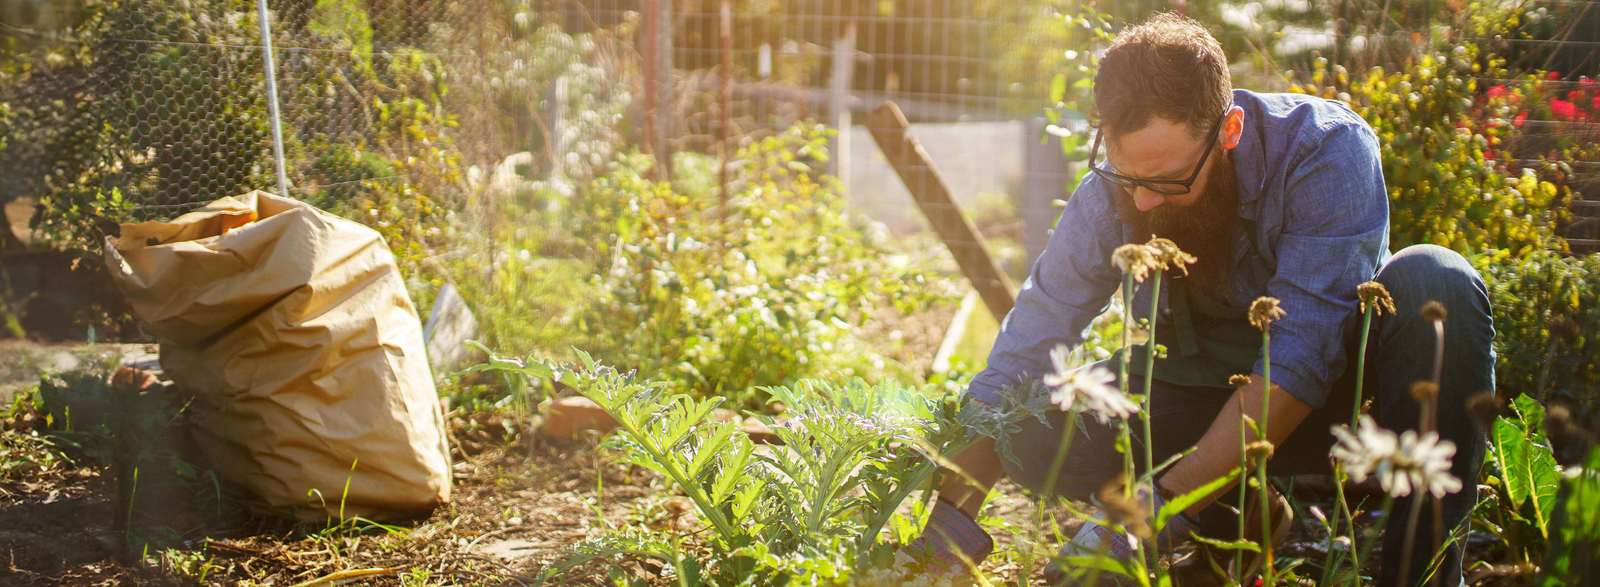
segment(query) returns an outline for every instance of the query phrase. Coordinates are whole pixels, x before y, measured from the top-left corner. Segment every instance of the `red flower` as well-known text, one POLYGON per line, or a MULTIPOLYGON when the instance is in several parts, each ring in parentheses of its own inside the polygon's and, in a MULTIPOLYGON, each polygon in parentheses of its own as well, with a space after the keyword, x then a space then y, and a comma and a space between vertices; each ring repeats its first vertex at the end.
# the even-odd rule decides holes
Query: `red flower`
POLYGON ((1592 103, 1592 110, 1595 112, 1600 112, 1600 95, 1597 95, 1594 99, 1592 103))
POLYGON ((1506 96, 1508 92, 1505 85, 1497 85, 1490 88, 1487 94, 1489 98, 1501 98, 1506 96))
POLYGON ((1577 115, 1577 111, 1575 103, 1558 99, 1551 99, 1550 106, 1553 114, 1559 120, 1574 120, 1577 115))
POLYGON ((1514 127, 1519 128, 1521 127, 1528 117, 1528 111, 1524 111, 1517 114, 1514 118, 1512 122, 1514 127))
POLYGON ((1555 80, 1559 80, 1561 77, 1559 73, 1554 71, 1547 72, 1547 79, 1554 81, 1555 80))

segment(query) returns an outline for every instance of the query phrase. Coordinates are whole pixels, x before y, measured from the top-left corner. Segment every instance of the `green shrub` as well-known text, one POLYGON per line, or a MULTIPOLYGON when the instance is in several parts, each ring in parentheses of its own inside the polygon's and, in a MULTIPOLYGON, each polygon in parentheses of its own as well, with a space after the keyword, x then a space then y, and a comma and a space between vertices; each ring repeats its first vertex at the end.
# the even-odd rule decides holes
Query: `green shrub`
POLYGON ((579 227, 573 237, 593 244, 595 257, 604 261, 590 283, 597 293, 578 325, 593 337, 589 346, 608 362, 639 369, 646 376, 666 379, 679 390, 737 396, 759 386, 784 385, 813 377, 917 378, 915 371, 877 354, 851 333, 879 307, 891 305, 907 313, 941 298, 924 273, 898 264, 847 221, 836 180, 818 171, 826 162, 826 136, 820 127, 799 127, 757 141, 739 154, 745 170, 724 208, 709 194, 692 195, 678 189, 692 177, 673 184, 648 181, 637 167, 624 167, 594 182, 578 199, 579 227))
POLYGON ((1393 72, 1375 66, 1362 75, 1350 76, 1341 66, 1328 67, 1326 60, 1319 59, 1309 77, 1289 90, 1345 101, 1374 128, 1384 149, 1383 172, 1390 197, 1391 247, 1397 250, 1412 244, 1438 244, 1466 254, 1500 248, 1515 256, 1566 245, 1552 232, 1564 209, 1559 205, 1568 194, 1564 187, 1540 179, 1533 169, 1507 170, 1507 162, 1484 156, 1493 144, 1516 130, 1511 124, 1479 124, 1474 115, 1478 76, 1505 77, 1493 55, 1480 55, 1477 46, 1462 43, 1449 50, 1425 53, 1408 66, 1393 72))
POLYGON ((1540 396, 1536 386, 1549 359, 1548 388, 1543 395, 1564 396, 1585 405, 1594 399, 1596 390, 1600 390, 1600 338, 1595 335, 1595 325, 1600 324, 1600 284, 1595 281, 1600 272, 1600 255, 1572 257, 1549 251, 1536 251, 1518 259, 1507 259, 1505 253, 1477 258, 1477 264, 1489 285, 1496 332, 1496 393, 1506 398, 1521 393, 1540 396), (1552 322, 1563 318, 1575 325, 1575 336, 1553 348, 1552 322))
POLYGON ((819 171, 826 162, 826 133, 818 126, 802 126, 755 141, 736 155, 732 192, 724 207, 715 192, 714 159, 684 153, 674 182, 650 180, 650 158, 635 154, 619 157, 608 172, 576 186, 570 196, 542 181, 496 205, 496 213, 446 226, 440 240, 460 239, 460 250, 441 255, 443 270, 431 274, 456 283, 484 326, 483 340, 492 348, 565 357, 572 345, 590 350, 599 359, 664 383, 675 392, 728 396, 746 407, 759 407, 760 388, 815 378, 921 381, 920 370, 882 354, 888 342, 861 339, 857 329, 873 320, 908 315, 931 304, 953 303, 957 291, 950 279, 923 271, 921 259, 889 249, 850 224, 835 179, 819 171), (493 220, 482 234, 469 226, 493 220))
POLYGON ((612 526, 566 548, 561 557, 542 571, 543 579, 597 559, 620 564, 624 557, 655 559, 682 585, 803 585, 844 584, 854 573, 888 565, 896 545, 880 541, 884 527, 917 524, 896 511, 899 505, 939 474, 937 455, 958 451, 968 443, 968 433, 955 420, 960 403, 954 395, 934 393, 892 384, 868 385, 858 380, 837 384, 813 381, 767 390, 791 408, 785 421, 765 420, 787 451, 760 450, 735 422, 715 422, 711 415, 724 398, 696 399, 672 392, 663 383, 620 373, 578 352, 579 366, 544 364, 531 369, 498 362, 485 368, 559 379, 614 416, 619 430, 606 443, 627 463, 654 471, 693 504, 699 529, 692 536, 639 526, 612 526))
POLYGON ((1558 498, 1551 539, 1551 548, 1543 562, 1541 575, 1535 584, 1544 587, 1593 584, 1583 579, 1600 559, 1600 508, 1592 507, 1600 501, 1600 450, 1592 450, 1583 466, 1573 468, 1571 473, 1564 478, 1558 498))

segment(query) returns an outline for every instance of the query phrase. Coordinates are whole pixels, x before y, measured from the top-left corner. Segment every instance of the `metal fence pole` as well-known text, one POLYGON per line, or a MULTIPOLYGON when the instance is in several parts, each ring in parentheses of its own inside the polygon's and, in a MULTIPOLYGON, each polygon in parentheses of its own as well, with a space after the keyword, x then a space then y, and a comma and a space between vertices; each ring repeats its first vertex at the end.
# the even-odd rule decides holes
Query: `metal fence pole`
POLYGON ((257 0, 258 16, 263 53, 267 98, 272 135, 277 188, 279 196, 288 197, 283 141, 275 75, 275 65, 266 0, 257 0))

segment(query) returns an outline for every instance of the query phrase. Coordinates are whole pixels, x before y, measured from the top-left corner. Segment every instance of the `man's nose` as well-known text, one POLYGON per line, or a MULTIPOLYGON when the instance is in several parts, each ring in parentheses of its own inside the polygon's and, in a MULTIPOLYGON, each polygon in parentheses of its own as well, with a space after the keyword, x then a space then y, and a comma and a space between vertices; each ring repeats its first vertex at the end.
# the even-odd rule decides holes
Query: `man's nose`
POLYGON ((1147 212, 1165 203, 1165 196, 1143 188, 1136 188, 1134 191, 1134 199, 1137 209, 1143 212, 1147 212))

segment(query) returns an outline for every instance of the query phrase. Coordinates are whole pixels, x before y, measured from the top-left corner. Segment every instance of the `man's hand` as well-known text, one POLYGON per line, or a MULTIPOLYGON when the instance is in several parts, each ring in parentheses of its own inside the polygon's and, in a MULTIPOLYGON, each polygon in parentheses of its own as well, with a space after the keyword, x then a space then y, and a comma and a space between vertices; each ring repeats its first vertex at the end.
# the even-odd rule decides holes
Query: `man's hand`
MULTIPOLYGON (((1182 495, 1222 476, 1240 465, 1240 426, 1244 426, 1242 415, 1258 421, 1262 415, 1263 379, 1259 374, 1251 376, 1250 382, 1237 391, 1218 415, 1197 445, 1195 451, 1177 462, 1162 478, 1162 487, 1176 495, 1182 495)), ((1312 408, 1280 387, 1274 385, 1271 392, 1270 411, 1265 427, 1267 439, 1275 446, 1281 444, 1310 413, 1312 408)), ((1202 499, 1185 512, 1194 516, 1218 497, 1226 487, 1202 499)), ((1255 431, 1246 427, 1246 443, 1256 441, 1255 431)))

